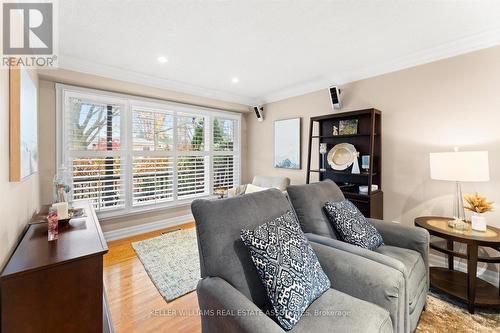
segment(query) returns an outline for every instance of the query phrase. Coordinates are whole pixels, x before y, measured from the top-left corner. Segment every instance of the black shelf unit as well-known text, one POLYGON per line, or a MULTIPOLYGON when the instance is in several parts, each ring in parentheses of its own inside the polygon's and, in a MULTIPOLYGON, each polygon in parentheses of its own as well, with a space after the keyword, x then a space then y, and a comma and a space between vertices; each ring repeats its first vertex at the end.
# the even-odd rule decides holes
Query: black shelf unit
MULTIPOLYGON (((313 117, 310 119, 308 161, 306 183, 310 183, 312 173, 319 175, 319 180, 331 179, 340 186, 345 197, 354 203, 366 217, 383 219, 383 194, 381 182, 382 163, 381 134, 382 125, 381 120, 381 111, 372 108, 368 109, 337 113, 329 115, 313 117), (321 166, 322 155, 318 151, 312 152, 313 139, 317 141, 317 148, 320 143, 326 143, 329 150, 338 143, 351 143, 361 155, 370 155, 370 167, 368 172, 361 170, 361 174, 352 174, 352 166, 345 170, 334 170, 325 162, 325 170, 311 169, 312 158, 318 158, 318 165, 321 166), (340 120, 347 120, 349 119, 358 119, 358 125, 357 134, 337 135, 332 134, 333 126, 338 126, 340 120), (368 186, 369 193, 359 193, 359 188, 362 184, 368 186), (371 184, 378 184, 378 190, 371 191, 371 184), (312 133, 316 123, 317 133, 312 133)), ((359 161, 361 168, 361 157, 359 161)))

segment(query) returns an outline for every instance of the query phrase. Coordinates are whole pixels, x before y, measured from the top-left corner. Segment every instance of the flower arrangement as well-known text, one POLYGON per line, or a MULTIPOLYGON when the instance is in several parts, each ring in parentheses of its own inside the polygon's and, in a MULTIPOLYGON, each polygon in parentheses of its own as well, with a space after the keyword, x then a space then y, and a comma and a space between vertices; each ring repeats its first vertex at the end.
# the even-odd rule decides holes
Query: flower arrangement
POLYGON ((477 192, 473 195, 465 195, 464 198, 467 203, 464 207, 465 209, 475 213, 479 213, 479 214, 487 212, 493 211, 493 202, 489 201, 484 197, 480 196, 477 192))

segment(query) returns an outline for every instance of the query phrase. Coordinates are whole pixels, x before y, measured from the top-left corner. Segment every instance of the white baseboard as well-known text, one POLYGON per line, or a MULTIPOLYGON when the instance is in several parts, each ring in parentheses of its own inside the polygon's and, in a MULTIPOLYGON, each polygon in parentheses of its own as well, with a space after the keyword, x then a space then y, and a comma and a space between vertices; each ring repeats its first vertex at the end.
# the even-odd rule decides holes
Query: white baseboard
MULTIPOLYGON (((477 271, 480 273, 476 276, 498 287, 499 285, 499 278, 498 273, 487 269, 482 272, 477 271)), ((447 257, 438 255, 430 252, 429 257, 429 265, 432 266, 447 267, 447 257)), ((467 266, 465 262, 459 259, 455 258, 454 261, 454 268, 459 271, 467 273, 467 266)))
POLYGON ((130 227, 122 228, 115 230, 107 231, 103 233, 106 240, 109 241, 120 239, 132 236, 143 233, 149 232, 183 224, 189 222, 193 221, 193 217, 191 213, 186 215, 180 216, 153 222, 130 227))

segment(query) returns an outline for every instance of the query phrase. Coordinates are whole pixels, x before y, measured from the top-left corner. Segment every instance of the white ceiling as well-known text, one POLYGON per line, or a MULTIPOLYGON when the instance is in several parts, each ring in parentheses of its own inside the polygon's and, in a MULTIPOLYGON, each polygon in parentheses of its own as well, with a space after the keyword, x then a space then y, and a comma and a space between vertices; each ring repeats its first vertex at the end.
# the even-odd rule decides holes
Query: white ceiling
POLYGON ((500 0, 439 1, 382 0, 318 1, 182 1, 64 0, 59 2, 59 36, 60 66, 64 68, 246 104, 269 102, 324 88, 331 84, 340 84, 495 45, 500 44, 500 0), (161 55, 168 57, 168 64, 159 64, 156 58, 161 55), (234 76, 239 78, 239 84, 231 83, 234 76))

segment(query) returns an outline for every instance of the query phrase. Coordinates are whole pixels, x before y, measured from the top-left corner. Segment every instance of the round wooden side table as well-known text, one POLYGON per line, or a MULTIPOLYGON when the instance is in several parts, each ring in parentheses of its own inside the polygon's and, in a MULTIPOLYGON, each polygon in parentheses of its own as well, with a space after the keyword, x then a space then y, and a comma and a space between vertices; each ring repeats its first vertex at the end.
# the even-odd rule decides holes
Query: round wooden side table
POLYGON ((500 252, 500 229, 489 226, 485 232, 476 231, 472 230, 469 223, 467 230, 458 230, 448 226, 448 222, 453 219, 443 217, 427 216, 415 218, 415 225, 426 229, 430 234, 447 240, 447 247, 443 248, 431 243, 430 248, 448 255, 448 268, 438 267, 430 267, 430 282, 433 287, 441 291, 460 299, 468 304, 468 309, 470 313, 474 313, 475 306, 500 306, 500 290, 493 285, 477 277, 477 262, 494 263, 500 263, 500 256, 494 257, 478 257, 478 246, 488 247, 500 252), (462 258, 467 260, 467 274, 454 269, 454 257, 462 258), (466 254, 454 251, 453 246, 454 242, 459 242, 467 245, 467 250, 466 254))

